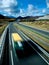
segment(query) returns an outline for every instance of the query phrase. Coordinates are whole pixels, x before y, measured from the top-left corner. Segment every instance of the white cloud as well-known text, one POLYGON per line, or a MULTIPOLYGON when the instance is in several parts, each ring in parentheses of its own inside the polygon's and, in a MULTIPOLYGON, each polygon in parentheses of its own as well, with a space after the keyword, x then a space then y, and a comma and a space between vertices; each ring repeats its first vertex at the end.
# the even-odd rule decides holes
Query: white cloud
POLYGON ((34 6, 31 4, 27 5, 29 6, 28 9, 28 15, 33 16, 34 16, 38 14, 38 16, 41 11, 42 10, 40 10, 35 6, 34 6))
MULTIPOLYGON (((17 4, 17 0, 1 0, 0 3, 0 10, 4 12, 8 13, 8 15, 15 14, 16 11, 15 11, 17 7, 18 3, 17 4), (16 7, 16 8, 15 9, 15 7, 16 7)), ((5 13, 5 15, 6 15, 6 14, 5 13)))
POLYGON ((26 10, 20 8, 20 13, 18 13, 18 15, 23 17, 26 16, 26 10))
POLYGON ((28 7, 28 11, 31 11, 33 9, 33 5, 31 4, 29 4, 28 7))
POLYGON ((17 15, 24 17, 24 16, 28 16, 32 14, 33 5, 31 4, 29 4, 27 8, 25 10, 21 8, 20 9, 20 13, 17 15))
POLYGON ((20 7, 20 11, 18 15, 17 13, 18 16, 24 16, 22 17, 27 16, 31 16, 35 14, 33 13, 38 13, 40 11, 38 9, 31 4, 28 4, 28 6, 25 10, 21 8, 20 7))
POLYGON ((34 13, 38 13, 39 11, 36 7, 31 4, 29 4, 27 10, 27 15, 28 15, 32 16, 34 13))
POLYGON ((12 5, 17 5, 17 1, 15 0, 2 0, 1 2, 1 6, 0 7, 10 7, 12 5))
MULTIPOLYGON (((19 7, 19 12, 16 11, 18 11, 17 6, 18 5, 17 0, 2 0, 0 4, 0 11, 2 9, 3 12, 7 12, 3 14, 5 15, 9 14, 7 15, 10 16, 11 15, 16 17, 20 16, 24 16, 22 17, 27 16, 34 16, 35 14, 40 15, 39 12, 40 12, 38 8, 37 8, 32 4, 28 4, 27 8, 26 9, 20 8, 19 7), (6 13, 7 13, 8 14, 6 14, 6 13)), ((45 10, 45 9, 43 9, 42 11, 44 14, 45 10)))
POLYGON ((32 15, 33 9, 33 5, 32 4, 28 4, 27 11, 27 15, 29 15, 27 16, 32 15))
POLYGON ((49 3, 47 3, 47 8, 49 8, 49 3))
POLYGON ((12 15, 10 7, 9 9, 4 9, 4 11, 8 13, 10 15, 12 15))
POLYGON ((49 0, 46 0, 47 8, 49 8, 49 0))
POLYGON ((23 13, 23 9, 20 8, 20 13, 23 13))
POLYGON ((9 9, 4 9, 5 12, 11 12, 11 11, 10 7, 9 9))
POLYGON ((44 9, 43 8, 42 13, 45 13, 46 11, 46 9, 44 9))
POLYGON ((2 5, 0 6, 5 7, 9 7, 10 5, 10 1, 8 0, 2 0, 2 5))

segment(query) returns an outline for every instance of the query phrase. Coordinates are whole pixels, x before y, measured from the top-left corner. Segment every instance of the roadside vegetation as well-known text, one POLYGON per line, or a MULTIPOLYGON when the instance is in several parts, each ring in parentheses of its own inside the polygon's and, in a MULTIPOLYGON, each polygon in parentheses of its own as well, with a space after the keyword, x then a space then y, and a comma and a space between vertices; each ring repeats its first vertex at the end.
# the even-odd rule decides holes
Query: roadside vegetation
POLYGON ((44 21, 40 20, 42 21, 38 21, 30 22, 31 21, 27 22, 22 22, 23 24, 31 26, 35 28, 41 29, 44 30, 49 31, 49 21, 44 21))
MULTIPOLYGON (((14 24, 15 27, 23 32, 22 32, 25 33, 31 39, 41 46, 41 47, 44 48, 45 50, 49 52, 49 45, 48 44, 49 44, 49 36, 48 35, 42 34, 34 30, 28 28, 18 24, 14 24)), ((41 22, 37 22, 38 24, 36 24, 36 22, 23 22, 23 24, 25 24, 30 26, 33 26, 37 28, 36 26, 40 26, 40 25, 43 25, 43 23, 41 24, 42 21, 41 22)), ((44 29, 42 27, 38 29, 44 29)), ((49 24, 47 24, 47 28, 49 24)), ((46 26, 45 22, 44 23, 45 25, 46 26)), ((46 27, 45 28, 46 28, 46 27)), ((47 30, 47 29, 46 30, 47 30)))
POLYGON ((5 29, 5 28, 8 24, 9 22, 13 22, 17 19, 15 18, 11 18, 7 16, 4 16, 0 14, 0 38, 2 34, 5 29))
POLYGON ((0 24, 0 36, 1 36, 4 30, 7 25, 8 24, 0 24))

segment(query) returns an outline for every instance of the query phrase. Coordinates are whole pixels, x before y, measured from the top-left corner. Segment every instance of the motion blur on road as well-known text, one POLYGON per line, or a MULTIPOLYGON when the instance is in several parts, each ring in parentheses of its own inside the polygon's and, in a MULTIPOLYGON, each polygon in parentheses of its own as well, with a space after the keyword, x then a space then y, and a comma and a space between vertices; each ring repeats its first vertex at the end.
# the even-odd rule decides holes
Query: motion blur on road
POLYGON ((49 0, 0 0, 0 65, 49 65, 49 0))
POLYGON ((22 23, 15 23, 17 22, 14 23, 12 22, 8 24, 5 30, 4 34, 1 39, 2 40, 0 46, 0 62, 1 60, 0 65, 5 65, 3 64, 8 65, 49 65, 49 32, 37 29, 29 26, 22 23))

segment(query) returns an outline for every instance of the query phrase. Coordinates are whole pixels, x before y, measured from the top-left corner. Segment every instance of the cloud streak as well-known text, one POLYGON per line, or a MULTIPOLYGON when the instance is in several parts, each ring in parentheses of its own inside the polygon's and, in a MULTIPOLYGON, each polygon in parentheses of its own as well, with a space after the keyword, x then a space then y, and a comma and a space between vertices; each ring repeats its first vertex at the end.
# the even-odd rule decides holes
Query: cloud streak
MULTIPOLYGON (((27 6, 24 2, 23 4, 25 5, 20 5, 23 7, 21 7, 18 5, 23 3, 22 2, 20 3, 19 4, 18 0, 0 0, 0 13, 3 13, 1 14, 6 15, 11 16, 11 15, 15 17, 21 16, 25 17, 23 16, 37 16, 38 15, 39 16, 46 13, 48 10, 49 12, 48 7, 49 9, 49 0, 45 0, 47 5, 47 9, 45 8, 42 9, 41 7, 41 9, 36 6, 32 3, 33 4, 28 3, 27 6), (25 7, 26 7, 26 8, 25 9, 25 7)), ((38 7, 40 4, 38 5, 37 3, 38 7)), ((39 0, 34 0, 37 1, 39 0)), ((44 3, 44 0, 43 1, 44 3)), ((28 2, 28 1, 27 0, 27 2, 28 2)))
POLYGON ((49 8, 49 0, 46 0, 47 8, 49 8))
POLYGON ((34 16, 36 13, 36 15, 40 13, 40 10, 32 5, 33 4, 28 4, 27 8, 25 9, 20 8, 20 12, 19 12, 18 16, 24 16, 22 17, 27 16, 34 16))
POLYGON ((8 13, 8 15, 12 15, 13 13, 13 15, 19 12, 18 7, 18 5, 17 0, 3 0, 1 1, 0 2, 0 10, 5 13, 8 13))

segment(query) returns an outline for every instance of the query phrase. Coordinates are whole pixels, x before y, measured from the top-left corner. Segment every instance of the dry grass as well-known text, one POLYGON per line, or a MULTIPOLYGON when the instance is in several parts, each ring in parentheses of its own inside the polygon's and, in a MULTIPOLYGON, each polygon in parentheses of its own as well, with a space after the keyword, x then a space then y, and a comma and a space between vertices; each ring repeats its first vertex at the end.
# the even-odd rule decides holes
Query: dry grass
MULTIPOLYGON (((17 27, 15 28, 17 28, 22 31, 29 37, 42 47, 49 52, 49 45, 47 45, 49 43, 49 39, 47 39, 47 38, 36 33, 31 31, 31 30, 28 29, 20 25, 16 24, 13 25, 17 27), (47 44, 45 44, 46 42, 47 44)), ((31 22, 30 21, 30 23, 31 23, 31 22)))
POLYGON ((30 26, 40 29, 48 31, 49 29, 49 21, 37 21, 33 22, 21 22, 23 23, 30 26))
POLYGON ((3 24, 5 25, 1 25, 0 28, 0 37, 1 35, 2 34, 4 30, 7 25, 8 24, 3 24))

